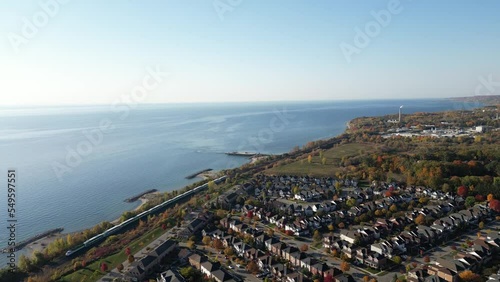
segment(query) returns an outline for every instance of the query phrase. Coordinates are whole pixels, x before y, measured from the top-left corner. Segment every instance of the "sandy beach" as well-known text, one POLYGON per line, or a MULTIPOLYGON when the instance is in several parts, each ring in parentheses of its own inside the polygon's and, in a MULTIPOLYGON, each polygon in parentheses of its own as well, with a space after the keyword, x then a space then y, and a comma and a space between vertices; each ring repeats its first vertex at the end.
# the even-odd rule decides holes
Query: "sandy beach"
MULTIPOLYGON (((155 192, 147 194, 146 194, 139 198, 140 203, 141 202, 139 206, 138 206, 132 211, 136 211, 138 210, 151 199, 159 195, 161 193, 159 192, 155 192)), ((118 218, 110 222, 111 223, 114 225, 119 224, 120 222, 120 218, 118 218)))
POLYGON ((220 173, 217 171, 207 171, 209 172, 205 172, 197 175, 196 177, 201 178, 204 180, 208 179, 212 179, 216 178, 218 173, 220 173))
POLYGON ((49 244, 58 239, 66 236, 66 234, 62 233, 55 233, 40 239, 29 244, 25 246, 22 250, 25 252, 29 255, 31 255, 34 251, 38 251, 42 252, 49 244))

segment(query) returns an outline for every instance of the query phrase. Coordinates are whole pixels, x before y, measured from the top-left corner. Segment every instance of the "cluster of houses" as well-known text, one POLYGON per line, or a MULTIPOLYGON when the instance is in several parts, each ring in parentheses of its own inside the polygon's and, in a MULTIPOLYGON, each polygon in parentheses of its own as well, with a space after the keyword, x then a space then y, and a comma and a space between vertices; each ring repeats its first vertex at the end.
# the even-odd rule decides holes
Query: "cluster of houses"
POLYGON ((376 269, 384 269, 390 259, 399 256, 403 258, 407 255, 416 255, 436 244, 445 241, 453 235, 468 227, 475 227, 480 220, 486 220, 491 214, 491 210, 485 206, 479 205, 450 214, 452 206, 446 205, 428 206, 406 213, 404 217, 385 219, 378 219, 370 226, 353 226, 348 230, 344 229, 340 231, 340 235, 331 234, 324 237, 323 246, 328 249, 333 250, 366 266, 376 269), (408 228, 419 215, 435 218, 443 214, 448 214, 434 220, 431 226, 417 225, 413 228, 408 228))
MULTIPOLYGON (((425 208, 436 215, 463 207, 464 199, 460 197, 433 191, 419 187, 408 187, 403 189, 392 184, 375 184, 371 187, 361 189, 354 186, 343 188, 343 193, 334 199, 325 195, 337 193, 336 180, 329 178, 318 179, 314 178, 286 176, 257 176, 258 180, 244 186, 241 191, 250 191, 252 186, 263 205, 259 208, 248 205, 233 204, 230 208, 256 217, 265 222, 269 222, 277 227, 297 236, 310 236, 310 230, 325 229, 331 225, 336 226, 341 222, 346 226, 360 221, 358 217, 368 213, 373 214, 377 210, 388 210, 394 204, 398 206, 404 203, 418 202, 419 197, 427 197, 445 202, 438 206, 429 206, 425 208), (288 199, 312 200, 320 197, 321 201, 313 202, 301 202, 292 201, 288 199), (293 197, 286 195, 294 189, 298 186, 298 190, 293 197), (398 191, 400 195, 387 195, 387 191, 398 191), (345 210, 345 202, 355 203, 345 210)), ((355 181, 345 180, 341 185, 358 185, 355 181)), ((414 218, 409 218, 412 223, 414 218)), ((401 222, 402 225, 407 223, 401 222)))
POLYGON ((279 176, 257 175, 251 182, 244 185, 247 191, 250 186, 254 191, 254 195, 257 197, 265 196, 266 197, 276 197, 289 199, 293 198, 305 201, 321 200, 329 191, 335 193, 337 187, 357 187, 359 183, 355 180, 349 180, 335 179, 330 177, 326 178, 319 178, 304 176, 300 177, 296 176, 279 176), (294 193, 294 188, 298 188, 301 193, 294 193))
MULTIPOLYGON (((178 242, 170 239, 168 239, 152 250, 147 255, 131 264, 128 268, 125 274, 126 278, 131 281, 141 281, 155 272, 163 259, 168 255, 178 248, 178 242)), ((199 232, 213 219, 213 214, 210 212, 202 212, 197 215, 187 226, 183 228, 177 233, 177 238, 186 239, 199 232)), ((160 274, 158 281, 162 282, 175 281, 183 281, 182 277, 177 273, 175 273, 171 270, 160 274)))
POLYGON ((165 241, 152 250, 144 257, 134 262, 130 265, 126 274, 128 280, 133 281, 141 281, 149 275, 152 274, 157 267, 163 259, 177 249, 178 245, 176 241, 170 239, 165 241))
POLYGON ((187 239, 195 234, 196 234, 202 230, 209 222, 213 220, 214 216, 213 213, 212 213, 208 211, 204 211, 206 212, 199 213, 197 217, 188 224, 188 225, 177 232, 177 237, 181 239, 187 239))
POLYGON ((195 268, 203 273, 206 277, 211 278, 218 282, 237 282, 241 280, 232 275, 226 270, 222 266, 220 262, 213 262, 208 259, 205 255, 201 254, 193 253, 188 258, 189 264, 195 268))
MULTIPOLYGON (((405 259, 407 255, 421 254, 425 250, 458 234, 468 227, 475 227, 481 221, 485 221, 491 218, 492 214, 490 209, 481 204, 465 209, 463 198, 419 187, 400 188, 393 184, 375 183, 370 187, 361 189, 357 187, 356 181, 335 179, 286 176, 271 176, 259 175, 250 182, 234 188, 219 197, 217 202, 225 208, 239 211, 251 218, 258 218, 263 222, 267 222, 288 233, 298 236, 310 236, 311 231, 344 225, 349 227, 325 236, 323 240, 323 246, 351 259, 356 263, 376 269, 384 269, 395 256, 405 259), (420 196, 436 200, 440 204, 427 205, 407 210, 403 209, 389 219, 382 216, 374 216, 376 211, 386 211, 395 206, 399 208, 408 206, 410 202, 417 203, 420 196), (244 202, 252 194, 263 203, 259 208, 244 202), (360 216, 371 213, 371 225, 358 225, 360 216), (426 220, 421 224, 414 224, 419 216, 426 220), (344 192, 331 200, 341 186, 344 192), (355 204, 345 210, 348 201, 355 204), (397 191, 396 195, 386 191, 397 191)), ((236 219, 224 218, 220 221, 221 229, 206 229, 207 224, 213 220, 213 213, 203 212, 178 234, 179 238, 187 238, 202 231, 202 234, 220 240, 224 246, 232 248, 237 255, 247 261, 254 261, 263 275, 270 275, 282 281, 302 281, 304 272, 308 276, 329 277, 334 281, 350 281, 351 277, 343 274, 340 270, 314 258, 301 251, 297 247, 288 245, 276 237, 271 236, 236 219), (232 230, 231 234, 221 230, 232 230)), ((495 239, 475 240, 471 250, 451 262, 469 266, 450 268, 449 261, 437 262, 411 274, 415 282, 428 281, 421 277, 446 277, 445 267, 456 274, 462 269, 471 269, 488 261, 478 258, 475 263, 471 256, 479 256, 485 258, 491 254, 492 244, 498 244, 495 239)), ((216 262, 211 262, 201 254, 192 254, 189 258, 189 263, 208 277, 218 281, 236 281, 234 277, 216 262)), ((149 255, 134 264, 134 269, 128 272, 135 277, 143 277, 150 272, 150 265, 155 265, 154 255, 149 255)), ((156 263, 162 259, 157 254, 156 263)), ((171 272, 168 277, 175 279, 171 272)))
MULTIPOLYGON (((430 264, 421 266, 409 271, 407 281, 410 282, 455 282, 459 281, 459 274, 464 271, 469 270, 475 272, 479 270, 483 264, 487 264, 492 260, 493 254, 497 253, 500 249, 500 235, 498 232, 483 236, 471 242, 465 250, 459 251, 454 254, 449 254, 450 258, 439 258, 430 264)), ((490 281, 499 281, 500 275, 496 274, 490 276, 490 281)))
MULTIPOLYGON (((263 222, 267 222, 288 233, 298 236, 310 236, 312 230, 325 229, 331 226, 335 228, 341 223, 350 227, 332 235, 325 236, 323 243, 324 247, 342 254, 360 264, 376 269, 384 269, 395 256, 405 259, 407 255, 417 255, 437 244, 459 234, 469 227, 477 227, 478 223, 492 218, 492 211, 484 205, 476 205, 470 208, 465 208, 465 201, 462 197, 421 187, 398 187, 394 184, 386 183, 374 183, 368 188, 357 188, 357 181, 291 176, 272 176, 260 175, 241 187, 238 194, 234 194, 234 198, 252 194, 264 204, 260 208, 243 204, 239 205, 226 200, 227 207, 258 218, 263 222), (374 216, 369 226, 353 225, 360 222, 358 217, 368 213, 372 215, 378 210, 388 211, 394 204, 401 211, 397 215, 387 219, 382 216, 374 216), (405 211, 410 202, 418 204, 421 197, 434 200, 434 203, 405 211), (414 224, 421 214, 426 221, 421 224, 414 224), (345 209, 347 201, 354 199, 354 205, 345 209), (343 191, 342 195, 337 193, 340 187, 343 191), (334 201, 332 195, 337 195, 334 201)), ((253 253, 252 248, 240 242, 233 243, 224 240, 225 244, 231 245, 249 259, 258 259, 259 253, 253 253)), ((248 232, 248 226, 236 220, 225 225, 237 232, 248 232)), ((270 268, 276 277, 284 277, 285 268, 270 268)), ((270 262, 259 262, 261 268, 270 262)), ((275 249, 284 243, 276 242, 275 249)), ((271 249, 270 250, 275 256, 279 253, 271 249)), ((300 265, 296 263, 292 266, 300 265)))
POLYGON ((283 242, 275 236, 271 236, 260 230, 251 227, 237 220, 233 220, 229 218, 221 219, 221 226, 228 230, 234 231, 230 234, 219 229, 205 234, 221 241, 225 248, 229 247, 233 249, 236 255, 246 260, 255 262, 262 274, 268 274, 282 281, 292 282, 303 281, 303 272, 309 272, 311 276, 328 277, 333 281, 351 281, 350 276, 344 275, 340 270, 314 258, 294 246, 290 246, 283 242), (247 236, 253 238, 252 242, 246 242, 236 235, 247 236))
MULTIPOLYGON (((381 186, 362 189, 357 187, 358 183, 353 180, 338 180, 331 178, 318 178, 287 176, 271 176, 259 175, 252 181, 230 193, 219 197, 219 202, 224 204, 223 208, 251 212, 260 219, 268 222, 293 233, 298 236, 307 236, 310 229, 316 229, 343 222, 347 223, 352 222, 357 215, 361 214, 363 210, 356 206, 348 210, 341 209, 342 203, 354 198, 356 205, 369 200, 373 200, 374 196, 380 195, 392 186, 382 184, 381 186), (256 198, 262 203, 262 208, 254 207, 237 202, 236 199, 244 197, 247 193, 254 193, 256 198), (344 192, 333 200, 333 196, 339 191, 337 187, 343 187, 344 192), (289 200, 302 201, 306 203, 296 203, 289 200)), ((404 195, 383 199, 381 208, 387 208, 386 204, 403 200, 408 201, 412 199, 404 195)))

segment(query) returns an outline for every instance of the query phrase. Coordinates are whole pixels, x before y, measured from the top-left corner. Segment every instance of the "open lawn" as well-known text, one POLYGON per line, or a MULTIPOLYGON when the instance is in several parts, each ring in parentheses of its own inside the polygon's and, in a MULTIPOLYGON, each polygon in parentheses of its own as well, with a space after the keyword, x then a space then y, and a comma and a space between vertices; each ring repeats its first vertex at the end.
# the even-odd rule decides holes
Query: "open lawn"
MULTIPOLYGON (((124 262, 128 258, 123 250, 119 252, 110 256, 94 262, 84 268, 77 271, 60 279, 60 281, 75 282, 87 282, 96 281, 106 274, 100 271, 100 266, 103 262, 107 264, 109 270, 116 268, 117 265, 124 262)), ((129 245, 132 254, 136 253, 159 237, 166 232, 161 228, 156 228, 142 236, 129 245)))
POLYGON ((307 159, 302 159, 292 163, 274 167, 264 172, 270 175, 308 175, 318 177, 322 177, 335 176, 336 173, 346 169, 339 165, 343 157, 350 158, 366 154, 370 154, 376 152, 380 147, 374 144, 362 143, 353 143, 349 144, 343 144, 323 152, 321 156, 313 156, 310 164, 307 159))

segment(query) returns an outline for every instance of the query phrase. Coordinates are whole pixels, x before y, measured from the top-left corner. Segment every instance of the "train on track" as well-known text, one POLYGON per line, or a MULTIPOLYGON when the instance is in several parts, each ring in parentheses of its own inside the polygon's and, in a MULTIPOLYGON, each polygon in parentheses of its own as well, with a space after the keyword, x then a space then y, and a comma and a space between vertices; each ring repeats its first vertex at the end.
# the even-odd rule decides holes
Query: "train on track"
MULTIPOLYGON (((87 248, 96 244, 96 243, 117 232, 121 229, 132 223, 136 222, 140 219, 144 217, 154 213, 157 211, 186 197, 196 193, 208 187, 208 183, 199 186, 192 189, 164 202, 153 207, 133 217, 126 220, 119 224, 114 226, 95 236, 85 241, 84 243, 77 246, 73 249, 68 250, 66 253, 68 257, 81 250, 87 248)), ((223 176, 212 181, 218 184, 225 180, 228 176, 223 176)))

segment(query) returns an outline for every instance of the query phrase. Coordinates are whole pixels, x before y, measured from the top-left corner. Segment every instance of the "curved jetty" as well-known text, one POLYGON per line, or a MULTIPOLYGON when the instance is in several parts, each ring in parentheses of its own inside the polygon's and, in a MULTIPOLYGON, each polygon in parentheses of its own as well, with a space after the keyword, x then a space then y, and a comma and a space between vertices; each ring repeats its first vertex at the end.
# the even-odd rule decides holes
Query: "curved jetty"
POLYGON ((38 240, 51 235, 53 234, 60 233, 65 229, 63 228, 55 228, 57 229, 52 229, 36 235, 28 239, 22 241, 16 244, 14 250, 11 249, 13 248, 8 247, 3 249, 2 252, 5 253, 12 252, 12 251, 17 251, 23 248, 27 245, 38 240))
POLYGON ((124 201, 128 203, 131 203, 136 201, 143 196, 147 194, 156 192, 159 190, 155 189, 151 189, 146 191, 145 191, 132 197, 125 199, 124 201))
POLYGON ((188 179, 192 179, 203 173, 208 172, 214 170, 210 168, 208 169, 202 170, 190 175, 189 175, 184 178, 188 179))

